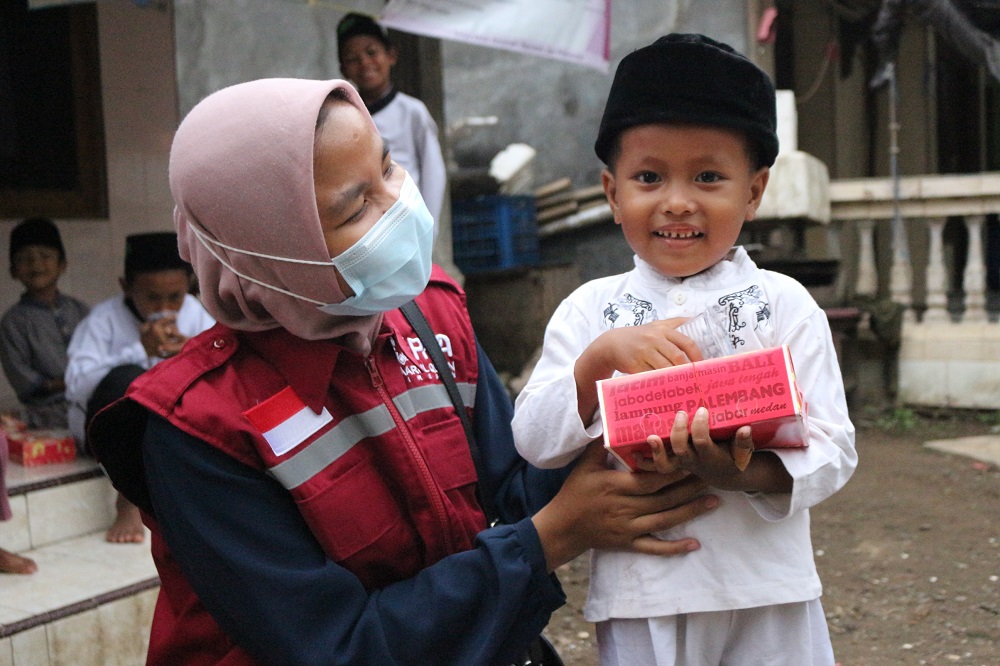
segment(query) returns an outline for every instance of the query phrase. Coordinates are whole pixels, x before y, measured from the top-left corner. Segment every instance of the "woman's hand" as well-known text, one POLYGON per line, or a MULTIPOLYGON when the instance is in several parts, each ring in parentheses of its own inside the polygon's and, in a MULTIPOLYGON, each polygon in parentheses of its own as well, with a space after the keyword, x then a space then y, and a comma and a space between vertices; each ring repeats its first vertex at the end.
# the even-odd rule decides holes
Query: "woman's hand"
POLYGON ((557 495, 532 518, 544 549, 549 572, 591 548, 632 550, 638 552, 664 556, 682 554, 699 548, 700 544, 694 538, 667 541, 654 538, 651 533, 675 527, 711 510, 719 503, 714 495, 700 496, 707 486, 705 482, 683 471, 664 474, 654 473, 635 474, 607 468, 607 452, 598 440, 589 445, 557 495))

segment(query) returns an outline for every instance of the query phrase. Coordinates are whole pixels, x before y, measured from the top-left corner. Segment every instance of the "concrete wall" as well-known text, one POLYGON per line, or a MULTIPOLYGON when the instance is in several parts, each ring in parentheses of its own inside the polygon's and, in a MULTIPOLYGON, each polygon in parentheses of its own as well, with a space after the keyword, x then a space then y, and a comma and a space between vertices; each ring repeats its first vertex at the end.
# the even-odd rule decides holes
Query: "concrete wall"
MULTIPOLYGON (((167 160, 170 142, 177 123, 177 110, 171 13, 165 9, 142 9, 130 2, 99 2, 98 9, 101 78, 107 159, 109 211, 108 219, 56 219, 67 251, 68 270, 59 283, 62 291, 94 304, 118 292, 118 278, 123 272, 124 238, 131 233, 172 229, 172 205, 167 180, 167 160)), ((19 298, 22 288, 5 273, 8 284, 0 293, 0 309, 5 310, 19 298)), ((0 256, 7 260, 10 230, 20 220, 2 220, 0 224, 0 256)), ((0 407, 14 406, 18 403, 5 378, 0 377, 0 407)))
POLYGON ((286 77, 324 79, 341 77, 337 56, 336 25, 344 13, 329 7, 316 7, 309 4, 276 0, 229 0, 225 2, 211 2, 207 0, 174 0, 177 74, 181 118, 204 97, 224 87, 249 80, 271 77, 286 77))
POLYGON ((512 142, 525 142, 539 150, 533 167, 538 185, 567 175, 577 187, 599 184, 601 163, 593 153, 594 142, 615 67, 623 56, 669 32, 702 32, 746 52, 746 3, 741 0, 637 0, 612 2, 611 64, 607 73, 557 61, 454 42, 442 42, 446 118, 450 124, 468 116, 499 116, 496 127, 476 131, 472 136, 454 141, 452 147, 461 163, 487 159, 512 142))
MULTIPOLYGON (((746 3, 739 0, 685 0, 645 1, 617 2, 612 4, 611 61, 608 73, 556 61, 453 42, 442 43, 444 69, 445 115, 450 124, 469 116, 498 116, 498 125, 455 138, 450 145, 462 167, 488 163, 489 158, 510 143, 525 142, 539 151, 532 168, 537 186, 568 175, 576 188, 600 184, 601 163, 592 151, 607 94, 618 62, 627 54, 669 32, 701 32, 747 53, 747 24, 746 3)), ((611 223, 543 240, 541 257, 545 263, 579 263, 581 281, 631 269, 633 253, 625 242, 617 226, 611 223)))

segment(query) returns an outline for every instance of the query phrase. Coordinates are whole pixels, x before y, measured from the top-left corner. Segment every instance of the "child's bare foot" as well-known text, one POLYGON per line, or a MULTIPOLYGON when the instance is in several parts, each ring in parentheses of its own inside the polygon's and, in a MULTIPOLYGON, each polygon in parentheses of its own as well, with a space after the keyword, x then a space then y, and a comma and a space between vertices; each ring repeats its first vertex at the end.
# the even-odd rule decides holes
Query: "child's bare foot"
POLYGON ((37 564, 32 560, 0 548, 0 573, 21 574, 34 574, 37 570, 37 564))
POLYGON ((106 541, 114 543, 140 543, 144 541, 145 533, 140 514, 139 509, 119 494, 116 501, 116 518, 113 524, 106 533, 106 541))

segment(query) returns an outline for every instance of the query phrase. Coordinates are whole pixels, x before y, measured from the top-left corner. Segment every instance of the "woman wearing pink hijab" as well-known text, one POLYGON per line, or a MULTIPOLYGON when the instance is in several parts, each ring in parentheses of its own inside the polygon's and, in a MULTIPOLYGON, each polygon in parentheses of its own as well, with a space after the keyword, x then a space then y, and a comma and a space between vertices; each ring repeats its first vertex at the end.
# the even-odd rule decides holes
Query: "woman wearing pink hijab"
POLYGON ((147 656, 149 664, 509 664, 544 627, 551 613, 566 601, 553 571, 590 547, 626 548, 672 556, 698 547, 693 541, 660 542, 647 535, 691 519, 715 506, 697 481, 664 475, 632 475, 608 470, 599 444, 569 472, 531 469, 516 455, 510 431, 511 401, 475 340, 460 287, 430 262, 434 223, 408 175, 393 162, 355 91, 344 81, 269 79, 232 86, 209 96, 193 109, 176 132, 169 170, 181 254, 194 265, 205 306, 220 323, 133 383, 127 396, 97 416, 88 437, 119 490, 142 509, 162 583, 147 656), (415 298, 427 318, 461 390, 481 453, 483 478, 478 478, 463 425, 416 332, 396 308, 415 298), (505 524, 488 528, 478 496, 490 497, 505 524))

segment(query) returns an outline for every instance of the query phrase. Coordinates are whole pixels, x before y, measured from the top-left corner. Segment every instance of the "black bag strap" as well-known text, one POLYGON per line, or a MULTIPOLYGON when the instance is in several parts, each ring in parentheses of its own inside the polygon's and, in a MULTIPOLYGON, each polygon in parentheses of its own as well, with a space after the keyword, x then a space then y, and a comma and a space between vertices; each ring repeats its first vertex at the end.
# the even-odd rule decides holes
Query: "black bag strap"
MULTIPOLYGON (((410 301, 399 308, 420 339, 433 362, 463 425, 479 481, 476 491, 477 498, 490 526, 499 520, 491 499, 487 502, 482 492, 483 466, 479 447, 474 435, 472 423, 460 394, 455 378, 452 374, 439 344, 429 324, 415 301, 410 301)), ((542 635, 538 635, 525 654, 511 666, 563 666, 564 662, 552 644, 542 635)))
POLYGON ((419 337, 436 368, 463 426, 480 483, 477 484, 477 498, 486 515, 488 524, 493 524, 498 517, 492 502, 492 498, 487 499, 481 491, 484 468, 479 447, 474 435, 472 423, 460 394, 457 384, 445 359, 441 348, 425 317, 415 301, 410 301, 399 308, 419 337))

